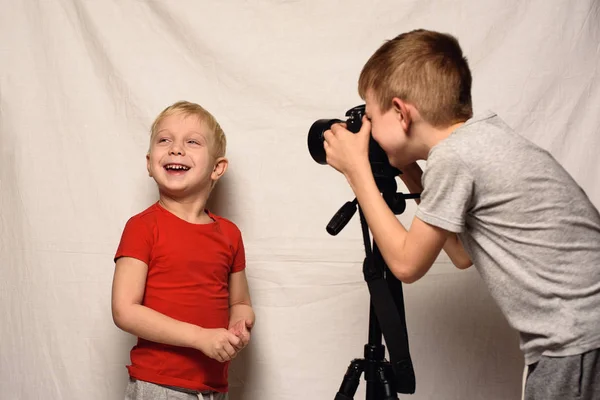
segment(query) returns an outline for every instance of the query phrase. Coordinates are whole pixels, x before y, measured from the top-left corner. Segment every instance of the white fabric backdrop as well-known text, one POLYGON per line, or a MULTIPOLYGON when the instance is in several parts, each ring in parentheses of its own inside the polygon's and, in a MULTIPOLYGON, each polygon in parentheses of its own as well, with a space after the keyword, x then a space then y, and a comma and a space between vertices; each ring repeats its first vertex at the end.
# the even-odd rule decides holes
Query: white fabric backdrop
MULTIPOLYGON (((368 294, 360 271, 363 255, 358 217, 337 237, 328 236, 324 228, 329 219, 352 194, 341 175, 312 161, 306 147, 306 132, 315 119, 341 117, 347 109, 361 102, 355 85, 365 60, 384 40, 419 26, 457 35, 473 69, 475 110, 493 109, 532 140, 550 150, 584 188, 596 206, 600 206, 597 152, 600 142, 600 79, 599 75, 600 5, 595 0, 397 1, 235 1, 0 0, 0 399, 121 399, 127 378, 125 367, 133 338, 113 326, 109 304, 114 254, 125 220, 156 200, 155 187, 144 171, 149 123, 164 106, 181 99, 199 102, 215 114, 228 135, 230 168, 212 201, 214 210, 235 221, 244 233, 248 259, 248 273, 258 321, 250 348, 231 365, 231 400, 333 399, 351 358, 360 357, 367 338, 368 294)), ((459 273, 442 256, 426 278, 406 288, 407 319, 418 384, 414 399, 514 399, 519 397, 522 361, 516 336, 493 303, 474 269, 459 273)), ((400 220, 409 224, 415 211, 412 203, 400 220)), ((364 381, 355 398, 364 398, 364 381)))

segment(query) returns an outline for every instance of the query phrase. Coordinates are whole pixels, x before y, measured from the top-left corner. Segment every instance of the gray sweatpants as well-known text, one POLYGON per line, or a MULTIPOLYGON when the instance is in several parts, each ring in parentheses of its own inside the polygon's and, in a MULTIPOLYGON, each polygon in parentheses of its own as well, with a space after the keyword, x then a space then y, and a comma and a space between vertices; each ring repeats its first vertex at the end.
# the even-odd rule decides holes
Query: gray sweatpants
POLYGON ((158 385, 148 382, 132 379, 131 378, 126 389, 125 400, 228 400, 228 393, 208 392, 199 392, 178 390, 163 386, 158 385))
POLYGON ((579 355, 564 357, 542 357, 539 362, 529 367, 525 385, 524 400, 600 400, 600 348, 592 351, 579 355))

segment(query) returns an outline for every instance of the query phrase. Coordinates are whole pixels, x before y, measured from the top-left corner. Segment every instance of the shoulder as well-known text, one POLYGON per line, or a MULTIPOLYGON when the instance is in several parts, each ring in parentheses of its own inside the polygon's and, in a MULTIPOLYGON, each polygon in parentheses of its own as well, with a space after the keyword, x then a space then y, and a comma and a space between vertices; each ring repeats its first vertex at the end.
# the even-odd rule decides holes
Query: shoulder
POLYGON ((236 238, 241 237, 241 232, 235 223, 228 219, 218 215, 214 214, 209 211, 210 217, 214 219, 218 223, 221 230, 224 234, 231 238, 236 238))
POLYGON ((479 163, 488 161, 498 155, 498 151, 505 147, 507 142, 512 140, 515 136, 511 128, 495 113, 491 111, 486 111, 471 118, 458 128, 449 136, 434 146, 429 152, 427 161, 428 165, 442 164, 444 168, 451 168, 455 165, 461 164, 476 168, 479 163))
POLYGON ((127 222, 127 227, 144 228, 151 228, 156 225, 157 220, 160 214, 157 204, 156 203, 135 215, 129 218, 127 222))
POLYGON ((458 140, 456 136, 450 136, 433 147, 429 152, 427 160, 427 167, 425 171, 435 168, 442 168, 447 172, 451 172, 456 167, 464 163, 464 158, 462 153, 466 150, 465 143, 459 138, 458 140))

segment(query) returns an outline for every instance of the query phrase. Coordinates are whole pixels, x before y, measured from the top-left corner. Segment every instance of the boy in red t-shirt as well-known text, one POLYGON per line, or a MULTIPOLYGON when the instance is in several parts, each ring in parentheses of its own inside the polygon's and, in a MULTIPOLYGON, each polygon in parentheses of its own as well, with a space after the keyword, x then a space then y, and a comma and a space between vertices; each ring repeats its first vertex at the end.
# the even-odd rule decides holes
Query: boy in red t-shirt
POLYGON ((187 102, 178 102, 162 111, 153 123, 147 161, 148 174, 156 181, 159 191, 159 201, 144 211, 130 218, 125 227, 115 258, 116 265, 112 290, 112 311, 115 325, 139 338, 131 351, 130 380, 126 394, 126 400, 140 400, 178 398, 226 400, 228 388, 227 374, 229 362, 248 344, 255 317, 251 304, 245 270, 245 253, 241 234, 235 224, 208 211, 205 207, 212 188, 227 169, 228 163, 225 157, 226 138, 214 116, 199 105, 187 102))

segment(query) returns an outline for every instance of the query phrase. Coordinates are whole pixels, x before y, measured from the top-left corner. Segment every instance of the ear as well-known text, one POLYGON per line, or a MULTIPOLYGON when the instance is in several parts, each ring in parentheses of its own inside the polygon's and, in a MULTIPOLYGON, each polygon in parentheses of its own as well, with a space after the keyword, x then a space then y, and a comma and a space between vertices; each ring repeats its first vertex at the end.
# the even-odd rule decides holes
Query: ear
POLYGON ((392 100, 392 105, 393 109, 396 113, 398 119, 401 124, 404 131, 408 132, 409 129, 412 122, 412 116, 410 112, 410 108, 406 102, 395 96, 392 100))
POLYGON ((216 159, 215 164, 213 170, 211 174, 211 179, 215 182, 219 180, 225 173, 227 169, 228 165, 228 160, 224 157, 220 157, 216 159))
POLYGON ((147 166, 147 170, 150 177, 152 177, 152 175, 150 165, 150 155, 148 152, 146 156, 147 166))

